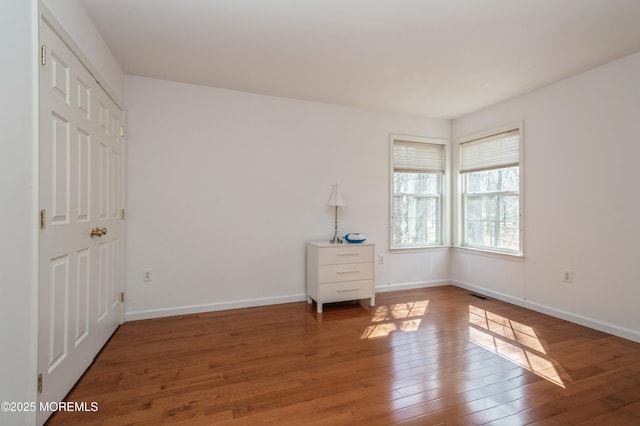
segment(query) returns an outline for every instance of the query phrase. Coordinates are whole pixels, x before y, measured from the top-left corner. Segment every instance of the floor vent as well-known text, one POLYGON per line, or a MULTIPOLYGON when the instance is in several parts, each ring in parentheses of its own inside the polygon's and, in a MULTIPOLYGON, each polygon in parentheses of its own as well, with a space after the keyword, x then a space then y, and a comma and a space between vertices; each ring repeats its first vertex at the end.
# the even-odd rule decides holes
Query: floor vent
POLYGON ((488 298, 484 296, 478 294, 470 293, 469 294, 470 296, 483 300, 487 300, 488 298))

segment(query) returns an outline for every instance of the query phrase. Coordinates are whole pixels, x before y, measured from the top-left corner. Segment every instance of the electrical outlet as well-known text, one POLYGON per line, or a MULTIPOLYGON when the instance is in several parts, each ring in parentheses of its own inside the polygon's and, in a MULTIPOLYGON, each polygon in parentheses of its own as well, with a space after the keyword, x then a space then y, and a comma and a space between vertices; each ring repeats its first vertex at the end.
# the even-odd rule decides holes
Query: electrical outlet
POLYGON ((573 271, 571 270, 564 270, 563 272, 563 276, 562 281, 566 283, 572 283, 573 279, 573 271))
POLYGON ((143 280, 144 282, 148 282, 152 281, 152 270, 150 269, 144 269, 143 272, 143 280))
POLYGON ((384 256, 380 255, 378 257, 378 264, 384 264, 384 256))

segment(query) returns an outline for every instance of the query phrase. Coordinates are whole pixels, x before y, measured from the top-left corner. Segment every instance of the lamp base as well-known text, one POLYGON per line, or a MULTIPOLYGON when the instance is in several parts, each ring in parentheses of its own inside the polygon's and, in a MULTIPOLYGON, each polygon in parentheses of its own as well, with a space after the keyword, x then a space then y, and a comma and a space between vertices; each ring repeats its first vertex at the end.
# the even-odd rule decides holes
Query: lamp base
POLYGON ((343 243, 342 239, 338 237, 338 223, 337 216, 338 206, 335 206, 335 214, 334 231, 334 235, 330 243, 343 243))

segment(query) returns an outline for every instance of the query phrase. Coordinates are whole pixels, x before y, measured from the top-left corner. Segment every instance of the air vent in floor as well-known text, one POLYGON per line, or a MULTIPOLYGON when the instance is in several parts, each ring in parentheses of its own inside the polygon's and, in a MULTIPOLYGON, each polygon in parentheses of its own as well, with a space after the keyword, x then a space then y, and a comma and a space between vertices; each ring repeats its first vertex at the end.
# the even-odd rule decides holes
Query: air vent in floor
POLYGON ((470 293, 469 294, 470 296, 483 300, 487 300, 488 298, 484 296, 478 294, 470 293))

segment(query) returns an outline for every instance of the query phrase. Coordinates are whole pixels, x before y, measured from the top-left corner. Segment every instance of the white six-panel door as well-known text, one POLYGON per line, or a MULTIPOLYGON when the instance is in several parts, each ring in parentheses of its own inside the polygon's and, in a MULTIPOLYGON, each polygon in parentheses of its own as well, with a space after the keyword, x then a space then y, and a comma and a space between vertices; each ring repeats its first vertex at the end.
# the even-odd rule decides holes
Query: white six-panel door
MULTIPOLYGON (((45 64, 40 64, 39 91, 40 100, 39 199, 42 220, 39 239, 38 373, 42 375, 42 390, 37 402, 61 401, 90 364, 95 356, 120 324, 122 306, 120 299, 123 283, 123 235, 124 139, 121 135, 121 111, 67 46, 46 23, 41 22, 41 44, 45 45, 45 64)), ((50 413, 38 413, 38 424, 43 423, 50 413)))

